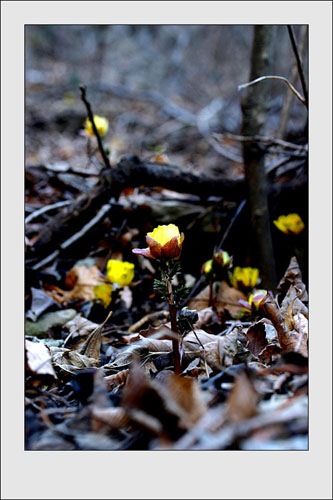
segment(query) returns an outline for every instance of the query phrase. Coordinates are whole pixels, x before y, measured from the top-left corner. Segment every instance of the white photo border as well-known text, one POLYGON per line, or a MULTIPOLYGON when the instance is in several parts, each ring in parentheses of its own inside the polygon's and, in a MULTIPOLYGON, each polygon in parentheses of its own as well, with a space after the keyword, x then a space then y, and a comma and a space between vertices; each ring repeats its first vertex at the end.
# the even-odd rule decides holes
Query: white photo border
POLYGON ((332 391, 331 376, 332 353, 331 288, 332 268, 331 264, 332 220, 331 216, 332 152, 332 3, 328 1, 253 2, 203 1, 140 2, 92 1, 29 2, 2 1, 1 66, 2 71, 1 94, 1 234, 2 238, 1 281, 2 300, 1 335, 1 376, 2 498, 83 498, 136 498, 331 498, 331 442, 332 391), (143 452, 127 451, 105 452, 42 452, 24 451, 24 357, 23 346, 24 310, 24 188, 24 24, 102 24, 309 24, 310 93, 309 125, 310 145, 310 241, 310 280, 310 438, 309 451, 265 452, 222 451, 190 452, 143 452))

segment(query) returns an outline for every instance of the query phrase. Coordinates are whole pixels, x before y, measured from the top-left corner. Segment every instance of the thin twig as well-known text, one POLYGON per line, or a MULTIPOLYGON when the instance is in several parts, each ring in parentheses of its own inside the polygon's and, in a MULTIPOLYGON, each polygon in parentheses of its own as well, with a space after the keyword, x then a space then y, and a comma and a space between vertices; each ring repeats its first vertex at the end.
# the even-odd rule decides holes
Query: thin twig
POLYGON ((25 224, 29 223, 34 219, 45 213, 71 204, 73 202, 71 201, 61 201, 50 205, 48 205, 36 210, 29 215, 25 218, 25 224))
POLYGON ((81 94, 81 98, 84 103, 86 107, 89 119, 91 121, 94 132, 95 135, 97 140, 98 146, 104 162, 106 168, 110 168, 111 166, 107 155, 106 155, 100 135, 97 129, 94 121, 93 114, 90 103, 89 102, 86 97, 86 87, 82 85, 78 88, 80 88, 81 94))
POLYGON ((108 204, 102 205, 102 207, 93 219, 90 220, 87 224, 83 226, 81 230, 76 233, 60 245, 60 249, 56 250, 41 261, 32 267, 33 270, 37 270, 43 267, 47 264, 51 262, 59 255, 60 251, 67 248, 83 236, 95 225, 101 220, 102 220, 107 213, 111 208, 112 205, 108 204))
POLYGON ((188 322, 191 328, 191 330, 195 336, 198 342, 202 348, 203 350, 203 355, 204 359, 205 367, 207 378, 209 378, 208 366, 207 365, 206 355, 205 348, 195 331, 195 330, 192 326, 190 322, 188 322))
POLYGON ((216 248, 216 252, 218 252, 222 247, 222 246, 226 239, 230 231, 230 230, 238 216, 242 210, 246 203, 246 199, 242 200, 237 209, 227 228, 224 233, 219 243, 216 248))
POLYGON ((265 80, 269 79, 273 79, 283 81, 300 101, 305 105, 307 106, 307 102, 305 98, 301 95, 289 81, 289 80, 284 77, 273 75, 266 75, 268 76, 263 76, 256 79, 250 82, 244 84, 238 85, 238 90, 240 90, 248 87, 265 80))
POLYGON ((308 108, 308 93, 303 70, 299 52, 297 46, 293 29, 291 25, 287 25, 289 35, 297 63, 298 72, 300 77, 301 82, 305 101, 304 103, 308 108))
POLYGON ((133 333, 140 329, 143 325, 149 321, 154 320, 162 316, 166 319, 169 317, 169 312, 165 310, 160 310, 162 311, 159 311, 147 314, 144 316, 138 321, 130 327, 128 328, 128 332, 133 333))
POLYGON ((306 153, 308 150, 308 144, 300 145, 292 143, 276 138, 268 136, 262 136, 258 135, 250 136, 246 136, 231 134, 214 134, 214 137, 219 140, 228 139, 240 142, 261 142, 271 144, 279 145, 286 149, 291 149, 296 150, 301 152, 305 151, 306 153))

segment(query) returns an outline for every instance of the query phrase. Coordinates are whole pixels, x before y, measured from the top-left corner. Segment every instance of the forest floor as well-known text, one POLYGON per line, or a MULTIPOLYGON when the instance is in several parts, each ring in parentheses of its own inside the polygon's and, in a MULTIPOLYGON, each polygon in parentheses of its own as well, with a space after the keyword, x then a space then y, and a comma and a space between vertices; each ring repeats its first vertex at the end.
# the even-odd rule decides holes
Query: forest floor
MULTIPOLYGON (((274 226, 273 239, 276 253, 279 283, 274 293, 260 289, 260 269, 250 231, 248 208, 241 196, 192 193, 190 188, 177 189, 177 184, 133 185, 122 179, 121 189, 98 191, 106 171, 95 137, 87 137, 84 127, 87 112, 78 92, 56 80, 57 70, 49 71, 54 83, 40 81, 33 72, 27 74, 26 93, 25 243, 26 247, 25 297, 26 407, 25 433, 27 450, 308 450, 308 318, 306 230, 296 237, 285 235, 274 226), (175 224, 185 236, 179 261, 181 267, 173 279, 174 290, 181 289, 178 304, 177 335, 171 326, 168 299, 161 294, 160 263, 155 259, 133 254, 133 250, 146 247, 145 235, 158 226, 175 224), (216 261, 211 271, 203 265, 223 248, 233 258, 222 264, 216 261), (181 374, 174 374, 174 338, 180 342, 181 374), (236 267, 250 268, 238 280, 236 267), (91 193, 102 193, 101 198, 90 197, 91 193), (116 262, 126 263, 119 271, 116 262)), ((238 186, 244 179, 241 143, 229 133, 236 134, 240 123, 240 103, 232 100, 224 110, 229 119, 222 128, 213 123, 221 109, 216 101, 194 113, 183 96, 174 101, 155 91, 130 91, 126 85, 87 86, 87 95, 95 114, 107 117, 110 129, 102 142, 109 155, 110 173, 121 170, 121 158, 131 156, 129 171, 139 164, 183 173, 186 179, 194 176, 202 182, 224 180, 238 186)), ((281 153, 267 149, 267 162, 272 168, 268 178, 275 191, 271 201, 272 217, 298 211, 306 223, 307 208, 293 183, 299 180, 306 191, 306 163, 301 132, 295 143, 297 154, 279 167, 281 153), (284 196, 284 187, 291 184, 296 196, 284 196)))

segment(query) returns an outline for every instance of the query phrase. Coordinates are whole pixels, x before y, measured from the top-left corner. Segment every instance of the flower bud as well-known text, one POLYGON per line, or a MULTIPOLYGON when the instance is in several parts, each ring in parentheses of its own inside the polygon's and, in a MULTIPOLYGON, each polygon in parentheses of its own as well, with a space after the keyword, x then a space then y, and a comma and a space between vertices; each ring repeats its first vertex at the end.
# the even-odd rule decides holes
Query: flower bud
POLYGON ((149 258, 170 260, 179 258, 181 253, 182 246, 184 238, 184 234, 179 232, 179 228, 175 224, 170 224, 156 227, 152 232, 147 233, 146 237, 146 241, 149 247, 145 249, 132 249, 133 253, 142 255, 149 258))

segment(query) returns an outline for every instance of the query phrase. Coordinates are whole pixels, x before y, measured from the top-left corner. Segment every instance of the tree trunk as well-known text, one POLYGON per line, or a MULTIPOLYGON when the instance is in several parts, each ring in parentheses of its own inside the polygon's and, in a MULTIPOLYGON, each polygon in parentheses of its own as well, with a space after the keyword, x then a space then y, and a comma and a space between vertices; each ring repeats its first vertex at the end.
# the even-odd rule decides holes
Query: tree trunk
MULTIPOLYGON (((276 277, 275 264, 271 234, 271 228, 267 197, 267 185, 265 169, 265 160, 264 153, 256 142, 244 142, 243 151, 252 229, 254 236, 263 286, 271 290, 275 290, 276 284, 276 277)), ((242 128, 242 136, 264 135, 264 127, 266 119, 269 81, 265 81, 249 87, 246 95, 242 102, 243 121, 242 128)), ((262 76, 271 74, 271 66, 273 49, 274 27, 265 25, 254 26, 254 37, 252 51, 250 81, 262 76)))

